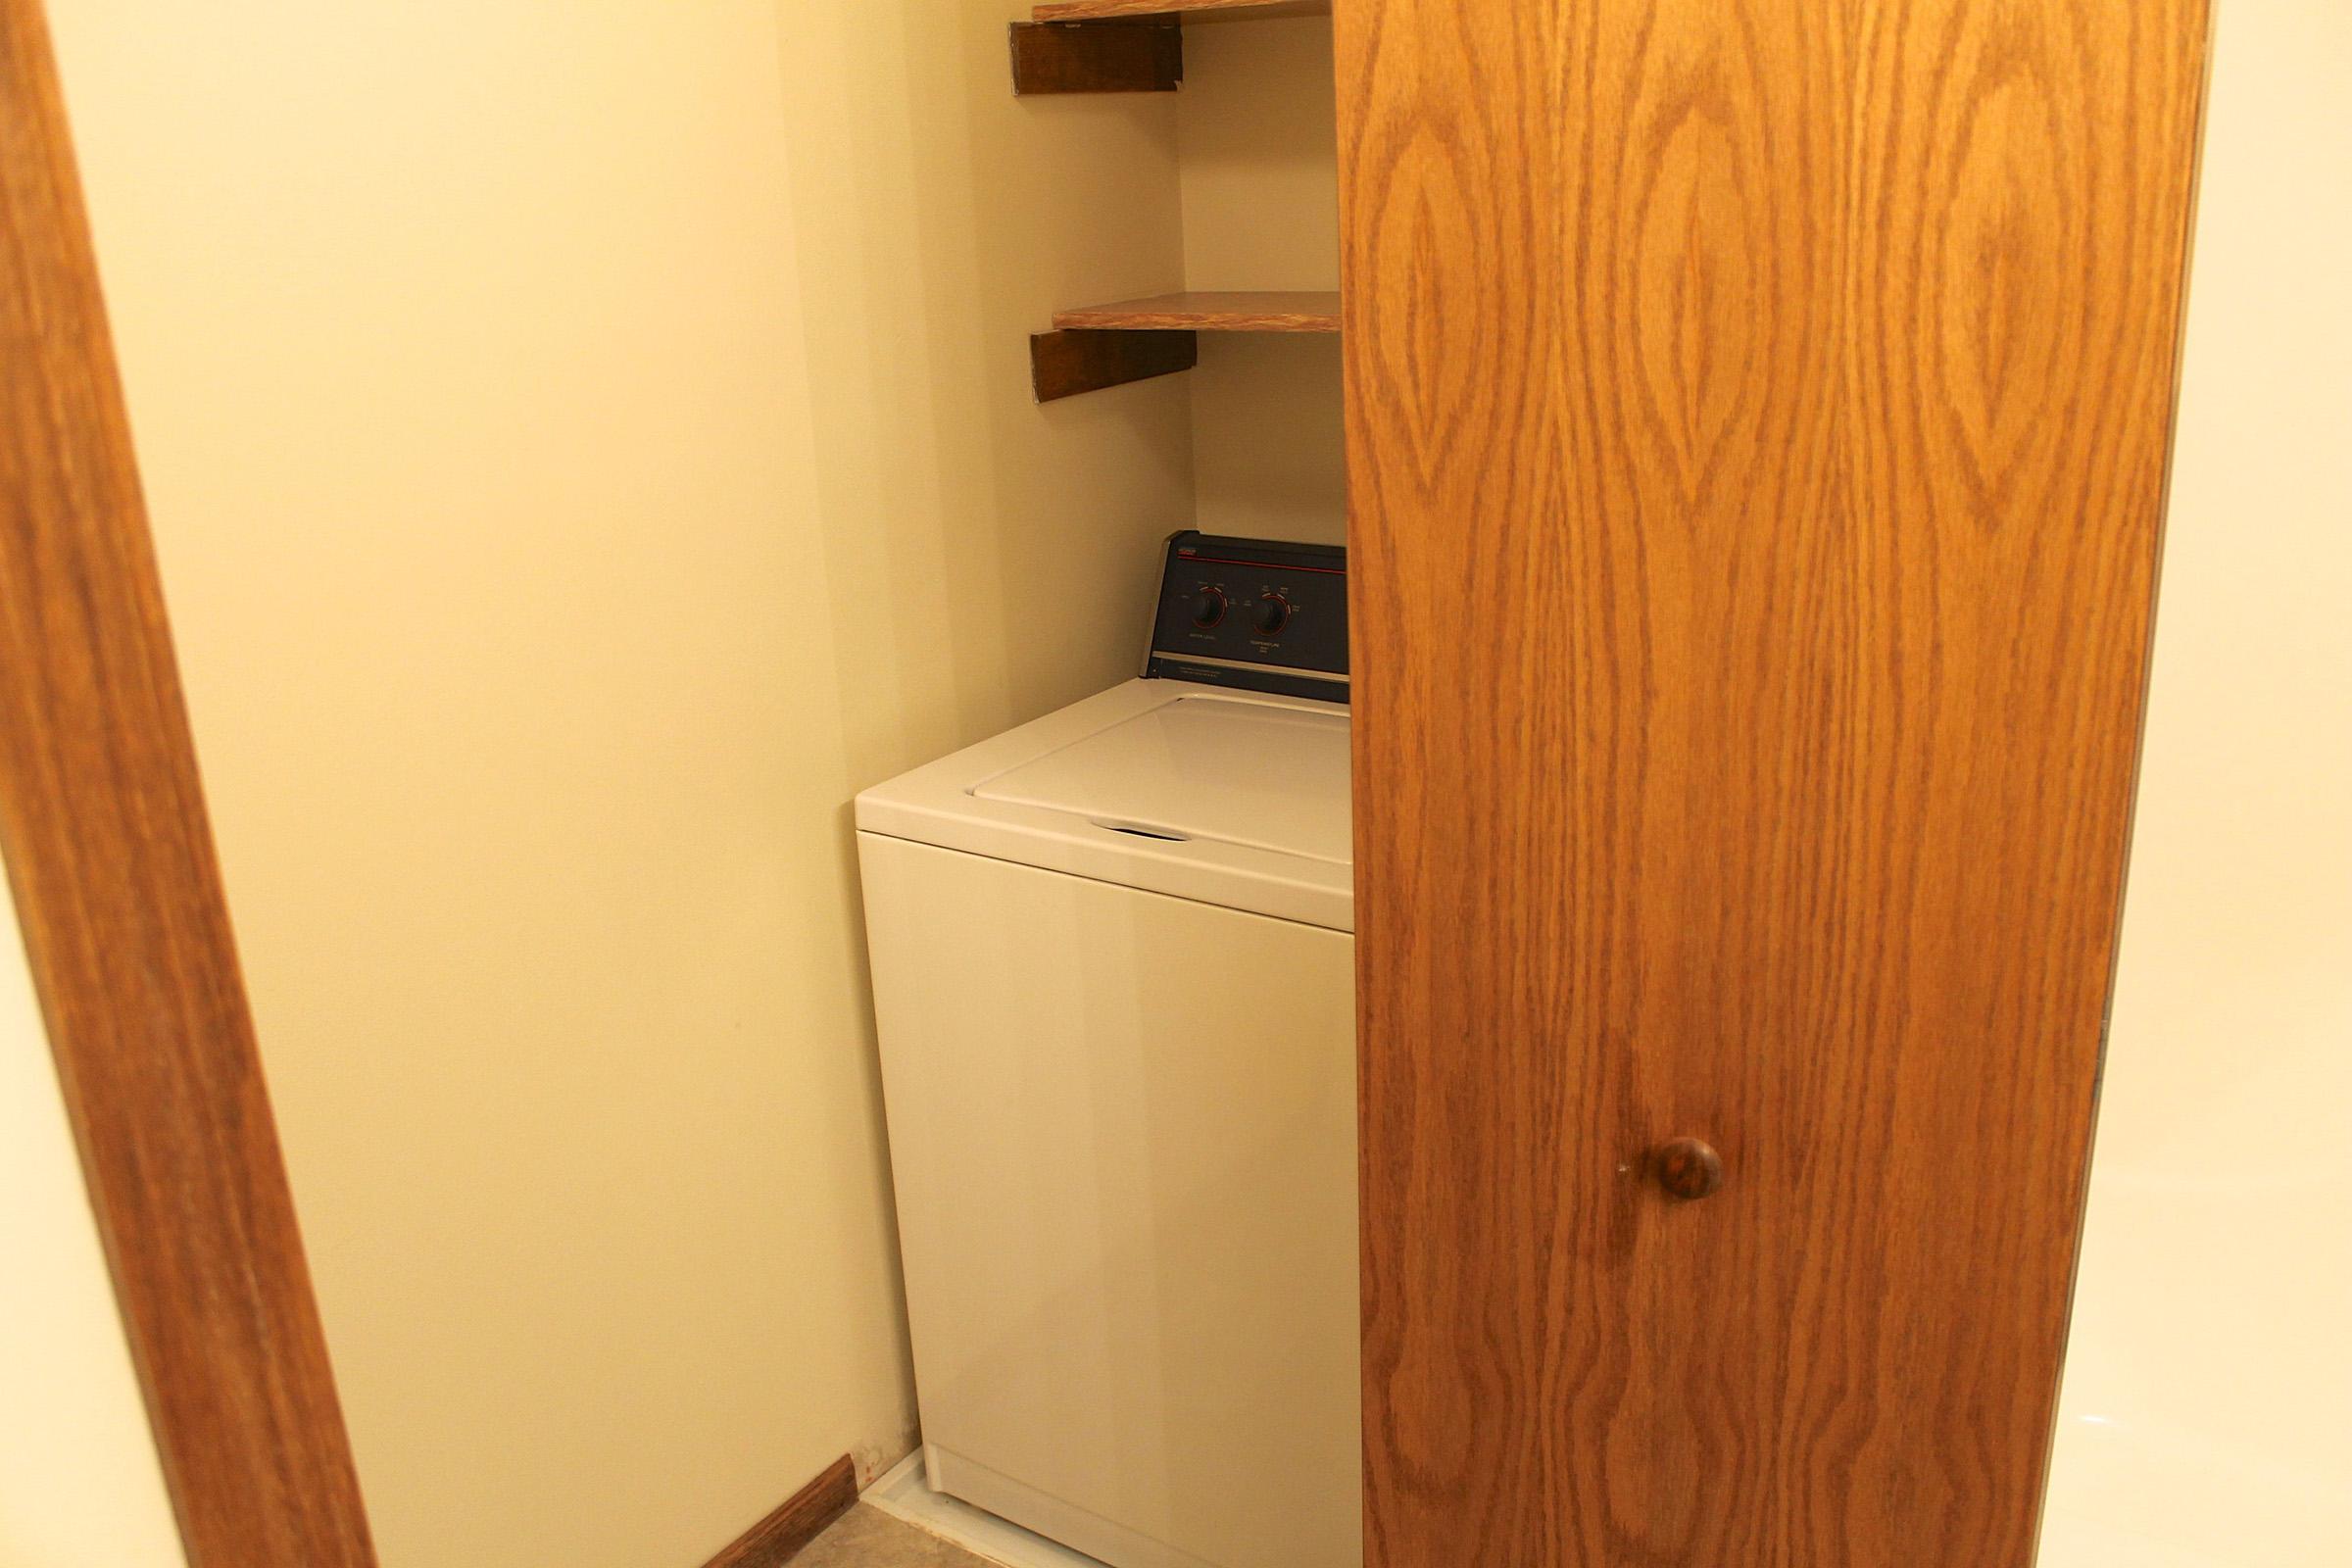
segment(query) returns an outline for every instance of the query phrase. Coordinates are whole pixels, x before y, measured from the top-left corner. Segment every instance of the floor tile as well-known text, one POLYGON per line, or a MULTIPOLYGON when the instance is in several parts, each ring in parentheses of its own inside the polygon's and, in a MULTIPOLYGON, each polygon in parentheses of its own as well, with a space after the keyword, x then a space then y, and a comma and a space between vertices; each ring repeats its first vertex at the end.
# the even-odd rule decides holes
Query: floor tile
POLYGON ((791 1568, 994 1568, 987 1560, 867 1505, 858 1504, 791 1560, 791 1568))

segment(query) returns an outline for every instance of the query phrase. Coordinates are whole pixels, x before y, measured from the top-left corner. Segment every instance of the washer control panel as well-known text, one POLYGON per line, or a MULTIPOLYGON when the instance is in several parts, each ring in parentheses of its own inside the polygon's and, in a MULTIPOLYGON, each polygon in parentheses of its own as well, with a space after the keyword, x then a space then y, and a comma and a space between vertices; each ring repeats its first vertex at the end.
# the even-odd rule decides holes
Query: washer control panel
POLYGON ((1169 539, 1146 675, 1344 702, 1348 695, 1346 551, 1341 547, 1238 538, 1184 531, 1169 539))

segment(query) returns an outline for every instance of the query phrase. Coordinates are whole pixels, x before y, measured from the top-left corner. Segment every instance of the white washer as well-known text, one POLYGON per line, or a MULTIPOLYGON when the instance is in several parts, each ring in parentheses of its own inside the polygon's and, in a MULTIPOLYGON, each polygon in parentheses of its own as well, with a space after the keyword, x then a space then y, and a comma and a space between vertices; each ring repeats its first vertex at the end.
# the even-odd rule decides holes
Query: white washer
MULTIPOLYGON (((1355 1130, 1348 711, 1344 704, 1163 677, 1135 680, 864 793, 857 809, 894 1174, 928 1474, 933 1486, 1120 1568, 1358 1568, 1361 1558, 1355 1130)), ((1173 550, 1155 645, 1192 612, 1203 564, 1173 550)), ((1245 657, 1198 665, 1246 688, 1250 645, 1298 673, 1295 644, 1208 626, 1245 657)))

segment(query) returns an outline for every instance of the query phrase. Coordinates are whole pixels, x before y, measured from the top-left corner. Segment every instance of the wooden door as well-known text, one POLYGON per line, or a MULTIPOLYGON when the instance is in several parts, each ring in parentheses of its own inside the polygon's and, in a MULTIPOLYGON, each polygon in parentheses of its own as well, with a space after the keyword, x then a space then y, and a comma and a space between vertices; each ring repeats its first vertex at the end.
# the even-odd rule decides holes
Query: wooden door
POLYGON ((2023 1568, 2032 1558, 2075 1254, 2119 909, 2157 560, 2208 25, 2206 0, 1352 0, 1338 9, 1354 633, 1368 1560, 1375 1568, 2023 1568), (1703 1200, 1667 1195, 1673 1140, 1711 1144, 1724 1181, 1703 1200))

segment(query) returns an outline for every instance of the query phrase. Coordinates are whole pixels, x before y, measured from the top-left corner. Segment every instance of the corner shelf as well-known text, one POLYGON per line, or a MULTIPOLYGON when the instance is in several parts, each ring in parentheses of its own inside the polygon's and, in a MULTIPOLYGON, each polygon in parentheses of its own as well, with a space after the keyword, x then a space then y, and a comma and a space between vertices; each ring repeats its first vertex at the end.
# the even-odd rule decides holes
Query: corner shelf
POLYGON ((1245 292, 1183 292, 1056 312, 1053 322, 1057 329, 1153 330, 1158 329, 1267 332, 1337 332, 1340 328, 1340 296, 1337 291, 1252 291, 1245 292))
POLYGON ((1197 333, 1203 331, 1294 333, 1333 333, 1340 330, 1340 295, 1335 291, 1176 293, 1056 312, 1053 331, 1031 335, 1032 386, 1039 403, 1193 368, 1198 359, 1197 333))
POLYGON ((1033 7, 1031 22, 1010 24, 1013 87, 1017 96, 1086 93, 1172 92, 1183 80, 1182 27, 1187 19, 1202 23, 1331 15, 1331 0, 1053 0, 1033 7))
POLYGON ((1039 23, 1083 21, 1156 16, 1196 17, 1202 21, 1242 20, 1249 17, 1329 16, 1332 12, 1331 0, 1053 0, 1033 6, 1032 19, 1039 23), (1220 13, 1241 13, 1242 17, 1228 17, 1220 13))

